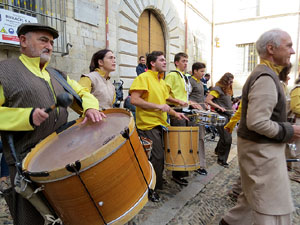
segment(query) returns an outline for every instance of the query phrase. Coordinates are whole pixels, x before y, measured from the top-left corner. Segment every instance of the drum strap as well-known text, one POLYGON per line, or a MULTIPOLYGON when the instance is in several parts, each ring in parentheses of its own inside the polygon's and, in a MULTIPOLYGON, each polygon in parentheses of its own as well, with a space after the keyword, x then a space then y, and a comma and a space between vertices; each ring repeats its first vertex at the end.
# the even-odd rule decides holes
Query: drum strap
POLYGON ((62 75, 55 69, 51 68, 48 68, 46 69, 52 72, 52 74, 57 81, 62 85, 65 90, 73 96, 79 106, 82 108, 82 101, 80 97, 71 86, 67 83, 66 79, 64 79, 62 75))
POLYGON ((129 129, 127 126, 121 133, 122 136, 129 141, 131 147, 138 165, 143 177, 148 189, 148 197, 151 201, 155 202, 159 200, 159 197, 157 193, 152 189, 151 190, 148 182, 143 171, 137 156, 134 148, 130 139, 129 129))

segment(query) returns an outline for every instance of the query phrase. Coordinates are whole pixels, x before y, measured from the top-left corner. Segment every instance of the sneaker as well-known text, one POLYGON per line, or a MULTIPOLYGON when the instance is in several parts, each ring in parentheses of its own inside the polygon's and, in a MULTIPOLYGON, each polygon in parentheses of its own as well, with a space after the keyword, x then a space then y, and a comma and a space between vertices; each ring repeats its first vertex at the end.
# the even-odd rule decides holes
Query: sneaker
POLYGON ((149 189, 148 198, 150 201, 155 202, 159 202, 160 201, 160 197, 156 191, 151 189, 149 189))
POLYGON ((183 178, 180 178, 172 177, 172 180, 178 184, 186 186, 188 185, 188 181, 183 178))
POLYGON ((204 168, 200 168, 195 171, 195 172, 200 173, 198 174, 202 175, 206 176, 208 173, 204 168))

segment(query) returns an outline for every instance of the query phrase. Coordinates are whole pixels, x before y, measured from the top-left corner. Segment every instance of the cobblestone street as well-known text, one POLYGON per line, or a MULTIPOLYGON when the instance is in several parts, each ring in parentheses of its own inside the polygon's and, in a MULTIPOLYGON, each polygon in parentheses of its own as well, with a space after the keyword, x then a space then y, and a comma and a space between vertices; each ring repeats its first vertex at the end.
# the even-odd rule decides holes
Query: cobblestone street
MULTIPOLYGON (((230 158, 231 159, 229 168, 223 168, 216 163, 217 156, 214 153, 214 148, 217 142, 213 141, 209 141, 205 143, 206 147, 208 175, 204 176, 191 172, 188 178, 189 184, 187 187, 183 187, 171 181, 171 171, 166 171, 164 175, 165 181, 164 190, 159 192, 161 199, 159 203, 148 202, 144 208, 127 224, 130 225, 179 225, 218 225, 221 218, 228 209, 235 205, 235 201, 227 193, 235 182, 239 174, 236 153, 236 134, 234 134, 230 158)), ((296 211, 295 209, 293 220, 293 225, 300 224, 300 184, 295 182, 291 181, 292 192, 296 211)), ((3 198, 1 198, 0 224, 13 224, 11 220, 4 202, 3 198)))

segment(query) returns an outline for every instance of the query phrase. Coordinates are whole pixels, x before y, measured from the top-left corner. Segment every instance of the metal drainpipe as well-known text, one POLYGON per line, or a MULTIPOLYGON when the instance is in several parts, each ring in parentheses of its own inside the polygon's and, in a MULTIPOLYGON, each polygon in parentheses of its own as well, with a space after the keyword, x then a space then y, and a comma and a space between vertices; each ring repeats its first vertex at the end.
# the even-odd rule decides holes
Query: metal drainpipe
POLYGON ((188 28, 187 13, 187 0, 185 0, 185 10, 184 8, 185 12, 184 10, 185 24, 185 53, 187 53, 187 45, 188 39, 187 41, 188 35, 188 28))
POLYGON ((108 9, 108 0, 105 0, 105 35, 106 45, 106 49, 110 48, 109 47, 109 36, 108 38, 109 32, 109 26, 108 22, 109 24, 108 9))
POLYGON ((214 26, 215 28, 214 19, 214 0, 212 0, 212 24, 211 39, 211 76, 210 81, 211 79, 211 84, 212 88, 214 86, 213 79, 213 72, 214 58, 213 60, 214 54, 213 55, 214 51, 214 26))

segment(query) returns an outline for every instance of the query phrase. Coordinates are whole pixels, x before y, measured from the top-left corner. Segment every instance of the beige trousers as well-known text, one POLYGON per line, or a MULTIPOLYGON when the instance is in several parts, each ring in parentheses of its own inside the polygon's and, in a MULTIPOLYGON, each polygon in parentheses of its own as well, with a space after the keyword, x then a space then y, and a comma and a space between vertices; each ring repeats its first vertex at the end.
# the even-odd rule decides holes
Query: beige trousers
POLYGON ((244 193, 241 193, 238 198, 236 206, 230 209, 227 213, 223 218, 229 225, 292 225, 292 214, 280 215, 270 215, 262 214, 258 212, 251 209, 251 207, 248 202, 244 195, 244 193))

